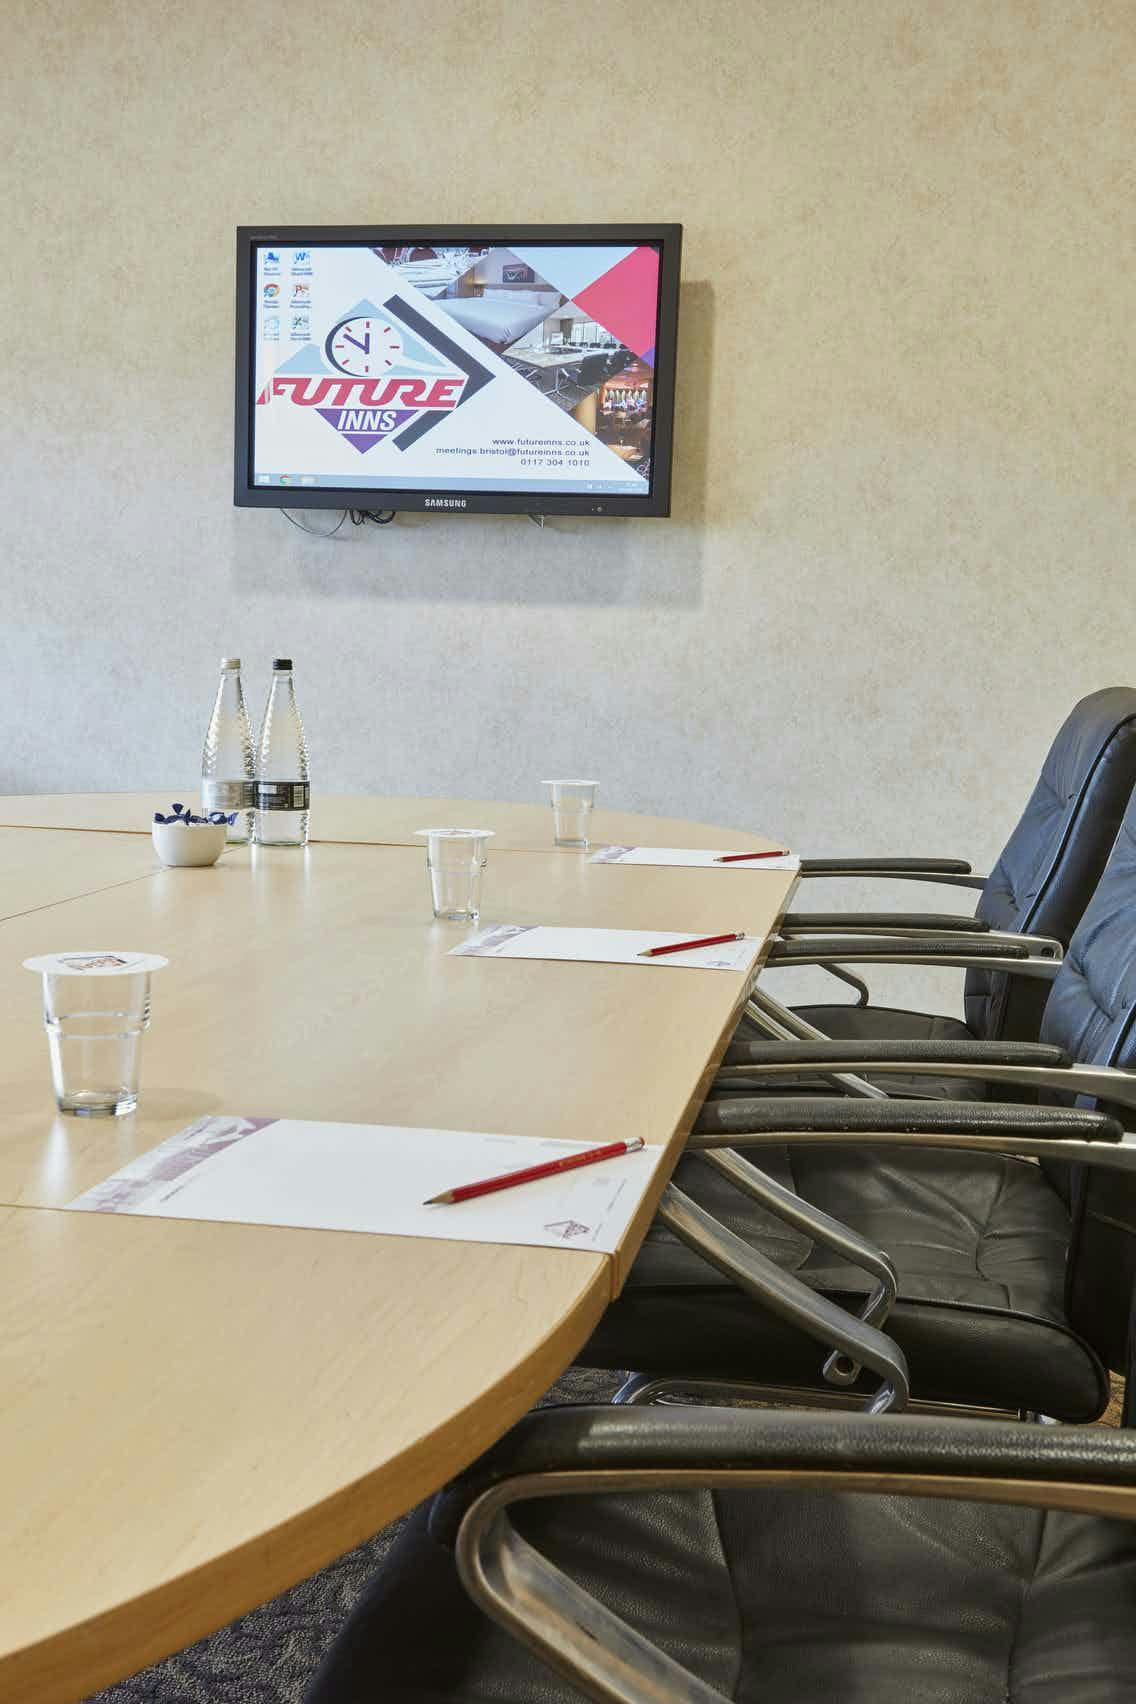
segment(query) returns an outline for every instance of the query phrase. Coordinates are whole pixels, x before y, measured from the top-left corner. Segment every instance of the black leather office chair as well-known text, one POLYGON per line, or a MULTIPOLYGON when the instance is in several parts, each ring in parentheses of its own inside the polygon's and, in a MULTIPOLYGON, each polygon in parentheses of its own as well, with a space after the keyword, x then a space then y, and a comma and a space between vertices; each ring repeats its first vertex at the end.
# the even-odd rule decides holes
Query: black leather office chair
MULTIPOLYGON (((656 1221, 626 1282, 579 1358, 583 1363, 667 1379, 719 1380, 830 1391, 834 1368, 822 1375, 813 1343, 752 1302, 725 1273, 746 1248, 756 1251, 847 1308, 861 1306, 877 1283, 838 1242, 809 1226, 807 1212, 825 1212, 892 1259, 899 1289, 885 1328, 907 1357, 915 1399, 1014 1410, 1036 1410, 1070 1422, 1093 1419, 1108 1401, 1106 1369, 1127 1370, 1130 1304, 1136 1273, 1136 1147, 1108 1150, 1107 1139, 1136 1126, 1136 799, 1132 800, 1101 883, 1054 977, 1038 1044, 976 1042, 734 1043, 727 1056, 752 1084, 815 1069, 869 1072, 899 1065, 917 1080, 959 1067, 1015 1096, 1055 1095, 1078 1106, 793 1097, 725 1098, 705 1104, 690 1146, 750 1151, 761 1171, 736 1154, 684 1156, 673 1178, 678 1191, 725 1228, 725 1253, 708 1245, 713 1266, 656 1221), (767 1178, 804 1204, 798 1224, 769 1193, 767 1178), (1100 1120, 1082 1128, 1093 1149, 1076 1141, 1076 1120, 1100 1120)), ((642 1379, 628 1394, 650 1393, 642 1379)))
MULTIPOLYGON (((785 945, 770 953, 770 966, 819 962, 840 967, 853 963, 918 963, 929 945, 945 956, 944 944, 954 939, 960 961, 966 962, 966 937, 976 931, 990 942, 1028 936, 1046 938, 1067 946, 1102 872, 1136 781, 1136 689, 1113 687, 1089 695, 1075 706, 1054 740, 1032 794, 993 871, 985 878, 973 875, 968 864, 957 860, 881 859, 803 860, 802 875, 807 878, 862 874, 947 883, 982 890, 973 919, 934 913, 852 913, 790 912, 784 920, 785 945), (902 930, 889 949, 867 955, 862 935, 894 936, 902 930)), ((887 1007, 838 1003, 799 1006, 790 1015, 769 1000, 742 1022, 740 1037, 790 1030, 838 1039, 920 1040, 1037 1039, 1047 990, 1045 984, 984 969, 976 959, 966 971, 962 1016, 938 1016, 887 1007)), ((972 1080, 922 1078, 918 1084, 890 1073, 880 1080, 890 1092, 981 1097, 982 1086, 972 1080)))
POLYGON ((605 366, 603 375, 604 379, 616 376, 636 359, 634 353, 625 346, 621 346, 605 352, 604 357, 605 366))
POLYGON ((530 1414, 451 1489, 413 1516, 329 1653, 306 1695, 306 1704, 601 1704, 816 1704, 1130 1704, 1136 1680, 1136 1436, 1106 1429, 1061 1429, 986 1422, 710 1409, 562 1408, 530 1414))
POLYGON ((577 383, 585 393, 589 393, 606 378, 608 370, 608 357, 603 353, 592 353, 585 356, 581 363, 577 383))
POLYGON ((602 354, 585 354, 577 365, 558 369, 555 384, 555 395, 568 402, 569 407, 578 406, 605 378, 607 371, 607 357, 602 354))

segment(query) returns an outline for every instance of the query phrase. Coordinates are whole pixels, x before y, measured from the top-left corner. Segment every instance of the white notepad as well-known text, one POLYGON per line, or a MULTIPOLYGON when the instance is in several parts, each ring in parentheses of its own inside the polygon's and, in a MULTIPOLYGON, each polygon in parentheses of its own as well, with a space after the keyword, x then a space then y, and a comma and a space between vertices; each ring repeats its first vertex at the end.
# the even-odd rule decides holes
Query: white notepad
POLYGON ((714 869, 728 871, 797 871, 801 865, 799 856, 791 853, 752 861, 725 863, 717 862, 722 856, 729 856, 729 849, 707 850, 697 849, 623 846, 610 845, 600 848, 591 855, 588 862, 628 865, 647 865, 714 869))
POLYGON ((479 956, 507 959, 552 960, 636 965, 650 968, 667 967, 690 968, 744 972, 750 970, 763 942, 754 935, 708 947, 651 958, 639 956, 644 949, 707 936, 711 930, 663 931, 627 930, 540 926, 493 925, 482 929, 452 950, 449 956, 479 956))
POLYGON ((425 1200, 449 1188, 565 1156, 619 1138, 622 1132, 598 1131, 593 1140, 578 1142, 424 1128, 217 1116, 200 1119, 69 1203, 69 1210, 362 1232, 449 1240, 576 1248, 611 1254, 622 1239, 664 1150, 654 1146, 463 1203, 425 1206, 425 1200))

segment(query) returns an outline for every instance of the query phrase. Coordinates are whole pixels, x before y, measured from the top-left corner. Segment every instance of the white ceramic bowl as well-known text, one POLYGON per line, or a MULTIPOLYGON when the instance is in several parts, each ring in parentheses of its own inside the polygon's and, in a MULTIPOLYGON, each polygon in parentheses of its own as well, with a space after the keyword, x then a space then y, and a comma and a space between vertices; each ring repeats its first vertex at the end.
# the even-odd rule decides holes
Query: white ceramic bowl
POLYGON ((227 832, 226 824, 186 824, 180 820, 170 823, 152 823, 152 839, 159 858, 168 866, 208 866, 215 863, 225 848, 227 832))

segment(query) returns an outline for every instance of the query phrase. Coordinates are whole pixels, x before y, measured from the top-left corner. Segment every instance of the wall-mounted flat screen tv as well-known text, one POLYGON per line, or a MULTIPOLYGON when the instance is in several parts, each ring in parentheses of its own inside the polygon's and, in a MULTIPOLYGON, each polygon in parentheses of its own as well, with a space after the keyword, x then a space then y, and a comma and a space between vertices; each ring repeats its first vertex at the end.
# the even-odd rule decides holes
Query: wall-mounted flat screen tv
POLYGON ((242 228, 238 231, 235 498, 237 505, 662 516, 669 510, 681 226, 601 226, 335 227, 242 228))

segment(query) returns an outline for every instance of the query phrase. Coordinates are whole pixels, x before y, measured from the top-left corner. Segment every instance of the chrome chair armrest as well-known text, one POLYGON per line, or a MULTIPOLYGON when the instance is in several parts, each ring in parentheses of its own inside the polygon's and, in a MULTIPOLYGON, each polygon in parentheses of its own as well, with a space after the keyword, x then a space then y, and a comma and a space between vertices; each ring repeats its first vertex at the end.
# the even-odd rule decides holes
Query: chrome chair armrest
POLYGON ((1034 1158, 1042 1157, 1136 1172, 1136 1144, 1125 1144, 1123 1126, 1106 1114, 1081 1108, 1022 1106, 1005 1103, 899 1100, 876 1102, 799 1097, 763 1098, 755 1100, 733 1099, 707 1102, 687 1143, 688 1153, 717 1148, 753 1149, 790 1142, 795 1146, 807 1144, 971 1150, 1034 1158))
POLYGON ((903 877, 940 875, 971 876, 974 870, 968 861, 953 858, 885 857, 848 857, 835 856, 803 858, 799 861, 801 875, 817 876, 842 875, 883 875, 903 877))
MULTIPOLYGON (((876 1284, 858 1313, 862 1323, 883 1328, 894 1303, 898 1286, 895 1268, 886 1253, 846 1226, 805 1200, 733 1151, 719 1149, 702 1152, 696 1156, 767 1211, 873 1277, 876 1284)), ((823 1369, 826 1380, 835 1385, 849 1387, 859 1378, 860 1365, 836 1349, 828 1356, 823 1369)))
MULTIPOLYGON (((530 1496, 619 1489, 607 1474, 552 1472, 548 1467, 491 1486, 465 1508, 456 1531, 455 1557, 462 1582, 473 1601, 597 1704, 730 1704, 722 1694, 693 1675, 573 1581, 519 1534, 506 1515, 510 1503, 530 1496)), ((758 1253, 672 1185, 665 1189, 658 1213, 670 1230, 767 1308, 822 1341, 836 1345, 883 1376, 883 1383, 868 1407, 873 1417, 907 1401, 908 1377, 903 1352, 881 1332, 849 1314, 758 1253)), ((616 1444, 660 1432, 654 1413, 637 1407, 611 1409, 620 1416, 613 1434, 616 1444)), ((431 1515, 431 1531, 444 1542, 455 1518, 447 1503, 463 1494, 460 1485, 456 1493, 442 1493, 431 1515)), ((490 1463, 508 1450, 509 1437, 488 1458, 490 1463)), ((668 1416, 661 1430, 673 1437, 668 1416)), ((578 1444, 581 1436, 578 1425, 570 1429, 578 1444)))
POLYGON ((905 965, 939 965, 964 968, 978 968, 1052 981, 1061 965, 1056 959, 1031 956, 1024 946, 991 941, 983 937, 927 937, 905 940, 901 937, 844 936, 774 942, 766 961, 766 969, 786 968, 795 965, 818 965, 859 963, 905 965))
POLYGON ((952 859, 886 858, 823 858, 801 860, 799 873, 802 878, 843 878, 859 876, 926 882, 978 890, 984 887, 988 878, 974 873, 969 862, 952 859))
POLYGON ((434 1503, 430 1533, 441 1543, 453 1543, 459 1576, 472 1602, 596 1704, 729 1704, 724 1695, 683 1667, 578 1585, 517 1531, 508 1514, 515 1503, 561 1496, 623 1495, 667 1490, 776 1488, 788 1494, 819 1491, 892 1496, 925 1496, 1059 1508, 1129 1520, 1136 1518, 1136 1438, 1129 1432, 1097 1428, 1024 1427, 1016 1423, 768 1410, 595 1408, 575 1406, 531 1413, 434 1503))
POLYGON ((931 1038, 842 1040, 819 1037, 785 1038, 756 1041, 735 1036, 727 1047, 722 1066, 759 1067, 844 1066, 854 1059, 869 1058, 877 1068, 896 1067, 921 1061, 938 1064, 978 1065, 987 1064, 1044 1066, 1056 1069, 1070 1069, 1075 1061, 1065 1048, 1051 1043, 969 1039, 965 1040, 931 1038))
POLYGON ((982 936, 986 940, 1009 947, 1022 946, 1030 956, 1062 961, 1064 955, 1064 946, 1060 941, 1052 937, 991 929, 982 936))
POLYGON ((1125 1488, 1125 1518, 1136 1518, 1136 1431, 1086 1426, 1029 1427, 1013 1421, 907 1415, 872 1416, 847 1410, 714 1407, 623 1409, 606 1403, 551 1406, 530 1411, 433 1500, 429 1530, 436 1541, 451 1548, 471 1507, 484 1495, 508 1487, 510 1503, 549 1493, 529 1488, 536 1480, 587 1493, 602 1476, 613 1490, 742 1484, 742 1475, 830 1474, 854 1480, 879 1475, 917 1476, 931 1486, 965 1472, 969 1480, 990 1479, 993 1494, 1008 1480, 1125 1488))
POLYGON ((784 937, 808 934, 833 934, 866 933, 874 935, 897 935, 951 933, 987 935, 990 925, 971 916, 934 913, 902 912, 819 912, 787 912, 783 916, 779 932, 784 937))
MULTIPOLYGON (((902 1351, 879 1328, 852 1314, 807 1285, 736 1235, 672 1183, 664 1190, 656 1216, 682 1242, 731 1279, 744 1292, 764 1308, 840 1355, 858 1368, 850 1383, 864 1365, 880 1376, 881 1384, 866 1406, 869 1412, 878 1413, 905 1408, 909 1393, 907 1366, 902 1351)), ((838 1228, 835 1221, 829 1221, 833 1242, 838 1228)))
POLYGON ((1136 1109, 1136 1072, 1074 1061, 1062 1049, 1044 1044, 985 1042, 923 1041, 848 1042, 801 1041, 732 1042, 715 1079, 733 1083, 791 1077, 804 1070, 826 1074, 899 1071, 910 1077, 947 1075, 974 1078, 1020 1088, 1054 1091, 1136 1109))
POLYGON ((1062 959, 1064 946, 1055 938, 994 929, 983 920, 932 913, 808 913, 785 913, 778 933, 784 939, 798 939, 805 936, 860 935, 895 937, 905 940, 939 939, 943 937, 976 936, 987 942, 1024 948, 1029 956, 1062 959))

